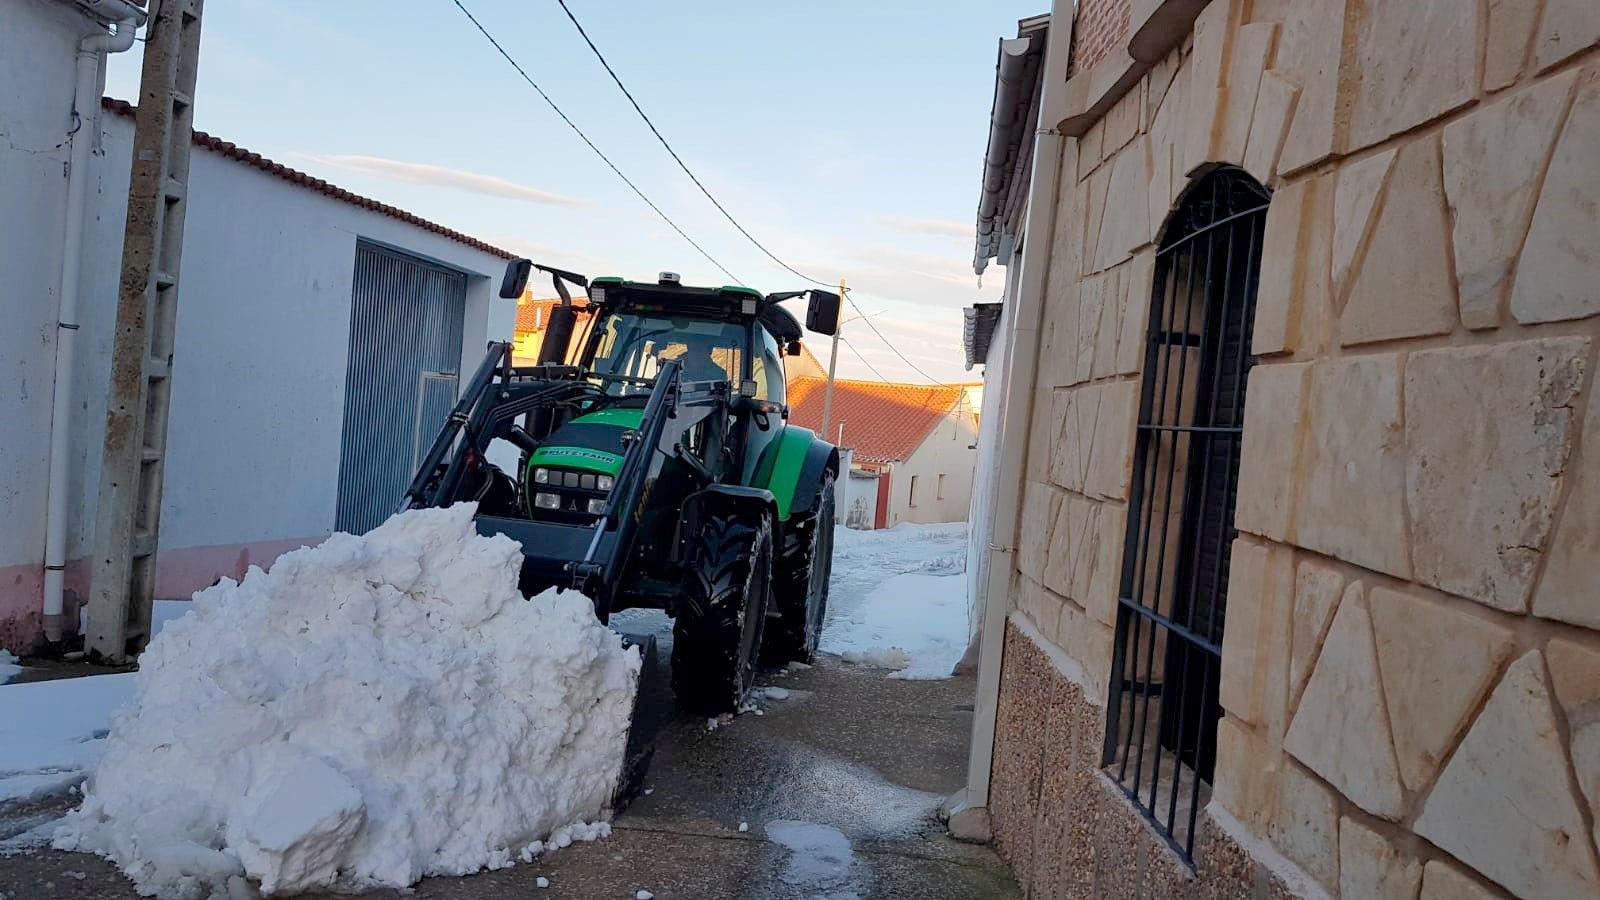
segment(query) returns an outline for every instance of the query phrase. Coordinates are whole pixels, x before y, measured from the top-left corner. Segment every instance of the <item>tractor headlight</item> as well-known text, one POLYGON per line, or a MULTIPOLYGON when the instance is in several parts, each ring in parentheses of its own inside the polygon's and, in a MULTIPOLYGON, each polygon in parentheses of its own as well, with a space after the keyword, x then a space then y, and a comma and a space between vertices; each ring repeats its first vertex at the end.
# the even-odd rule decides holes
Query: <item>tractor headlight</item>
POLYGON ((596 486, 598 490, 608 492, 614 487, 614 480, 612 476, 602 474, 597 477, 596 486))
POLYGON ((549 478, 550 474, 548 469, 542 468, 535 468, 533 475, 533 480, 539 484, 545 484, 549 483, 549 478))
POLYGON ((606 502, 605 498, 591 498, 588 502, 587 509, 590 514, 600 515, 604 510, 606 502))
POLYGON ((585 490, 594 490, 596 487, 596 475, 589 473, 585 473, 580 476, 579 487, 585 490))
POLYGON ((753 298, 746 298, 742 301, 741 308, 742 313, 746 315, 753 315, 757 312, 758 306, 758 301, 753 298))
POLYGON ((560 499, 557 494, 548 492, 539 492, 535 494, 534 503, 537 508, 553 510, 560 508, 560 499))

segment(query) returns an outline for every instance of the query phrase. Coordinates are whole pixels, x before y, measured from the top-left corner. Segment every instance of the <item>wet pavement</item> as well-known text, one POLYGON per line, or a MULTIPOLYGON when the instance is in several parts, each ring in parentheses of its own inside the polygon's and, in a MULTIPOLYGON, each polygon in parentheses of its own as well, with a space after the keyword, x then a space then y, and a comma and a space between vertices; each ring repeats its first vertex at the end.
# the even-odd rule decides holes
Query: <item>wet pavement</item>
MULTIPOLYGON (((463 878, 428 878, 408 892, 376 891, 362 896, 439 898, 632 897, 642 889, 663 900, 674 898, 1001 898, 1021 896, 1008 872, 989 849, 953 842, 936 819, 936 806, 963 783, 974 686, 971 677, 934 681, 899 680, 825 656, 815 667, 763 675, 762 715, 746 714, 711 729, 706 719, 672 711, 660 734, 645 793, 615 820, 611 837, 554 851, 528 864, 463 878)), ((0 859, 0 895, 15 898, 133 898, 138 895, 104 860, 84 855, 41 850, 0 859)), ((659 631, 662 622, 645 617, 615 623, 627 631, 659 631)), ((30 809, 33 820, 66 808, 66 797, 30 809)))

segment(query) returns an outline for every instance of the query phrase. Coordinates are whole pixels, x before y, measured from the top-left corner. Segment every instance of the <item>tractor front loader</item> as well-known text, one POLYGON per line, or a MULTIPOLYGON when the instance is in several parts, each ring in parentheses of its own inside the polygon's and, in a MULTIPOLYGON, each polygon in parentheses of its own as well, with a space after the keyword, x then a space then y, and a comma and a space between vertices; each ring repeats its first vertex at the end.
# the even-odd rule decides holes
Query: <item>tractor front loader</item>
MULTIPOLYGON (((760 659, 809 661, 814 655, 826 608, 839 454, 809 430, 788 424, 783 359, 799 352, 800 324, 778 303, 799 293, 766 296, 744 287, 691 288, 667 272, 654 284, 582 277, 543 266, 560 294, 535 365, 515 365, 510 344, 494 343, 433 443, 406 494, 407 507, 431 507, 476 500, 479 533, 507 535, 522 544, 521 590, 528 596, 549 588, 578 590, 591 599, 602 622, 622 608, 658 608, 672 616, 671 685, 680 705, 706 714, 733 711, 746 701, 760 659), (565 282, 586 290, 587 303, 574 303, 565 282)), ((829 335, 837 325, 839 296, 811 290, 807 327, 829 335)), ((648 734, 659 711, 640 708, 630 743, 630 766, 648 763, 648 734)), ((500 296, 520 297, 534 265, 520 259, 509 264, 500 296)), ((647 636, 624 636, 642 646, 648 676, 656 643, 647 636)))

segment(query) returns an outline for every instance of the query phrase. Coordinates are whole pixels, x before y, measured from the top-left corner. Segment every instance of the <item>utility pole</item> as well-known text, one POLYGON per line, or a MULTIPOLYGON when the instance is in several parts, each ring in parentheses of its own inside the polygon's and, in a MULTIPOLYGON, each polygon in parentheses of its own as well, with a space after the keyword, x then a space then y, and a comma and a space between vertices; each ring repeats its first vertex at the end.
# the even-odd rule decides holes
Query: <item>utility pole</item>
POLYGON ((834 389, 836 364, 843 321, 843 306, 846 296, 845 280, 841 278, 839 284, 839 312, 833 333, 825 392, 824 407, 820 433, 823 440, 828 440, 834 389))
POLYGON ((124 662, 136 657, 150 638, 180 270, 203 0, 164 0, 148 28, 137 109, 95 529, 87 651, 109 662, 124 662))

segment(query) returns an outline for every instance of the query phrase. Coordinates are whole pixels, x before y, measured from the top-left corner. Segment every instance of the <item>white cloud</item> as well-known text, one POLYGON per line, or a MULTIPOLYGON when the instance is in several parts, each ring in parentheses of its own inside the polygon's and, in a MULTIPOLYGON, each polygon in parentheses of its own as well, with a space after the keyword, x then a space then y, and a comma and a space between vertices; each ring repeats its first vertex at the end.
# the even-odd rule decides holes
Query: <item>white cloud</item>
POLYGON ((974 224, 941 219, 910 217, 891 214, 874 216, 874 221, 892 230, 914 234, 923 234, 962 239, 970 241, 975 239, 976 228, 974 224))
POLYGON ((325 155, 295 154, 304 158, 336 167, 397 181, 445 188, 497 198, 520 200, 537 204, 568 207, 586 206, 585 201, 523 185, 497 176, 480 174, 432 164, 407 162, 372 156, 347 154, 325 155))

